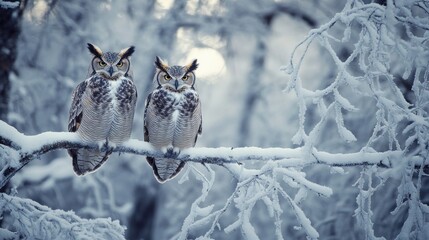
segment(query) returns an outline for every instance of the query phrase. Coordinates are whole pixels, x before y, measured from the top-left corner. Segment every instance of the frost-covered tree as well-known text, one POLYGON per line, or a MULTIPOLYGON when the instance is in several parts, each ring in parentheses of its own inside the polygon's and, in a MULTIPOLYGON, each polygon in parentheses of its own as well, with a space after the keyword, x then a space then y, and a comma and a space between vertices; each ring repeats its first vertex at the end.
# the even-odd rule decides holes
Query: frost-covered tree
MULTIPOLYGON (((428 146, 429 2, 420 0, 359 1, 350 0, 340 4, 336 2, 248 1, 129 1, 125 4, 117 2, 57 1, 38 0, 27 4, 17 62, 19 70, 11 74, 12 94, 7 122, 0 122, 0 160, 2 186, 9 182, 18 188, 0 196, 1 221, 0 236, 9 239, 31 238, 146 239, 221 239, 227 238, 266 239, 332 238, 343 239, 429 239, 427 166, 428 146), (96 173, 83 177, 73 176, 70 160, 63 151, 43 156, 54 149, 77 148, 99 148, 96 144, 85 144, 73 133, 64 133, 70 94, 73 87, 86 76, 89 61, 83 49, 87 41, 98 42, 105 48, 136 44, 135 74, 140 96, 140 107, 136 114, 133 139, 116 148, 121 155, 110 160, 96 173), (184 60, 188 51, 211 48, 222 55, 226 69, 212 78, 220 80, 210 83, 199 80, 198 85, 204 107, 204 133, 198 146, 182 152, 176 159, 190 162, 177 180, 159 186, 153 178, 143 156, 162 156, 151 145, 142 141, 142 117, 143 101, 153 74, 152 58, 157 55, 177 61, 184 60)), ((6 2, 0 1, 0 6, 17 7, 6 2)), ((214 64, 200 60, 201 66, 214 64)))

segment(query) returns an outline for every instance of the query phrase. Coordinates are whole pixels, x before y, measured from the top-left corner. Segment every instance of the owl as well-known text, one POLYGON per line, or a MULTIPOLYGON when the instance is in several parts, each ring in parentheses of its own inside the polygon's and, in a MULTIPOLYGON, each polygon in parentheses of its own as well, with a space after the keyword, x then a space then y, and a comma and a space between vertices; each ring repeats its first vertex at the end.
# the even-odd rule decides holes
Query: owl
POLYGON ((194 147, 197 140, 197 135, 202 133, 202 120, 201 105, 199 96, 194 87, 196 77, 194 71, 198 68, 197 60, 192 61, 189 65, 181 66, 169 66, 158 57, 156 57, 155 65, 157 70, 154 79, 156 87, 148 96, 146 100, 144 118, 144 140, 163 152, 165 157, 161 158, 147 157, 148 164, 152 166, 154 174, 157 180, 162 183, 176 176, 184 166, 185 162, 173 159, 184 149, 194 147))
POLYGON ((93 56, 91 66, 92 71, 87 79, 79 84, 75 89, 73 93, 72 102, 69 114, 69 119, 68 128, 69 132, 76 132, 83 141, 89 143, 95 143, 99 145, 101 149, 72 149, 68 150, 69 155, 73 158, 73 169, 77 175, 82 175, 97 170, 108 158, 115 146, 122 143, 130 138, 137 96, 137 91, 132 79, 130 68, 130 57, 134 51, 133 46, 124 49, 119 52, 104 52, 98 47, 92 44, 88 43, 88 49, 93 56), (102 146, 106 147, 102 152, 102 146))

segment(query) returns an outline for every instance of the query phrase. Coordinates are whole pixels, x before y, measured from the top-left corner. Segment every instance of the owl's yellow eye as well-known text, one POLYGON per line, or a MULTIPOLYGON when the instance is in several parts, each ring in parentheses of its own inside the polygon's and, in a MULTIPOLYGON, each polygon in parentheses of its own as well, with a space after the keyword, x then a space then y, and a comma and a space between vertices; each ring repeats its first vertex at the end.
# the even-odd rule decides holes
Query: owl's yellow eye
POLYGON ((117 62, 117 67, 122 67, 123 66, 123 62, 121 60, 118 64, 117 62))
POLYGON ((186 75, 182 77, 182 80, 186 81, 187 79, 188 81, 189 75, 186 75))
POLYGON ((100 61, 99 64, 99 66, 103 67, 107 65, 104 61, 100 61))
POLYGON ((170 76, 166 74, 165 76, 164 74, 164 79, 168 81, 171 80, 171 76, 170 76))

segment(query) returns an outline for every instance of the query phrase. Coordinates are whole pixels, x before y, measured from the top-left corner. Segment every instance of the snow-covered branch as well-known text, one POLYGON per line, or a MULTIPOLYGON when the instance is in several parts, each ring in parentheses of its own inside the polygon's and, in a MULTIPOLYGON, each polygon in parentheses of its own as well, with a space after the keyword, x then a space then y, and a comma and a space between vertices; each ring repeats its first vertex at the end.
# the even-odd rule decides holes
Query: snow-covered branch
MULTIPOLYGON (((382 167, 391 167, 393 160, 398 158, 403 154, 399 151, 373 152, 361 152, 342 154, 344 153, 331 153, 319 151, 313 149, 310 154, 302 148, 265 148, 251 147, 233 148, 229 147, 209 148, 200 147, 202 148, 193 148, 182 151, 176 159, 182 161, 196 162, 200 163, 222 165, 232 163, 240 163, 248 160, 257 161, 265 161, 269 160, 278 161, 282 167, 299 167, 315 164, 323 164, 334 166, 378 165, 382 167)), ((86 143, 80 139, 76 133, 64 132, 45 132, 37 135, 27 136, 21 133, 11 126, 0 120, 0 144, 12 148, 17 152, 16 159, 12 159, 3 165, 1 184, 2 187, 16 172, 32 160, 45 153, 58 149, 84 148, 89 149, 106 148, 93 143, 86 143)), ((113 152, 129 153, 133 154, 156 157, 162 157, 164 154, 154 148, 149 143, 135 139, 130 139, 121 145, 114 148, 113 152)))
POLYGON ((8 9, 9 8, 17 8, 19 6, 20 2, 18 1, 6 1, 0 0, 0 8, 8 9))

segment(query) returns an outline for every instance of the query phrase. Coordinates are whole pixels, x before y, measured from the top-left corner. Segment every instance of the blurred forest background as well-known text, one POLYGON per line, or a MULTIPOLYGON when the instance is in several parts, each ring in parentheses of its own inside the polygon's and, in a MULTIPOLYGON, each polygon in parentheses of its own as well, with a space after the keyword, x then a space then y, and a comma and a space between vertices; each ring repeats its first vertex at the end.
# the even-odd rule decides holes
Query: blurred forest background
MULTIPOLYGON (((133 44, 137 49, 131 60, 135 83, 139 93, 132 138, 143 139, 143 115, 145 98, 152 88, 155 56, 159 56, 172 64, 184 64, 195 58, 199 61, 196 87, 202 99, 203 115, 203 133, 196 146, 213 147, 237 147, 246 146, 295 148, 292 138, 300 127, 297 96, 283 91, 290 79, 280 68, 287 64, 293 50, 307 35, 309 31, 326 23, 345 7, 346 1, 324 0, 289 1, 285 0, 258 0, 236 1, 210 0, 137 0, 122 1, 104 0, 95 1, 21 0, 17 8, 0 8, 0 94, 0 119, 17 128, 20 132, 31 135, 47 131, 66 131, 72 91, 76 85, 87 77, 91 56, 85 47, 87 42, 96 44, 104 51, 117 51, 133 44)), ((40 161, 32 161, 13 178, 9 186, 16 186, 18 197, 29 198, 54 209, 73 210, 77 215, 87 218, 111 217, 127 227, 126 239, 170 239, 178 233, 193 201, 201 194, 201 183, 192 178, 179 185, 180 176, 165 184, 158 184, 143 157, 129 154, 114 154, 98 172, 79 178, 72 171, 71 158, 62 150, 41 156, 40 161)), ((356 198, 360 190, 352 185, 361 177, 362 166, 344 168, 345 173, 320 164, 305 168, 308 180, 333 188, 334 193, 329 199, 309 194, 301 205, 322 239, 361 239, 366 235, 354 216, 357 206, 356 198)), ((359 151, 373 134, 378 109, 373 99, 360 95, 347 95, 360 110, 356 112, 344 112, 345 125, 358 139, 351 144, 343 141, 339 135, 334 120, 322 129, 317 149, 335 153, 359 151)), ((388 179, 373 196, 372 205, 375 235, 393 239, 398 235, 407 216, 407 210, 401 209, 394 215, 390 214, 397 206, 396 198, 401 178, 388 179)), ((311 44, 299 72, 304 86, 312 90, 326 88, 336 75, 337 68, 326 48, 311 44)), ((221 166, 213 166, 217 179, 206 201, 219 208, 233 192, 237 181, 221 166)), ((252 213, 252 223, 261 239, 275 239, 275 228, 264 204, 257 202, 252 213)), ((281 228, 285 239, 305 239, 305 232, 294 227, 300 224, 286 203, 282 203, 283 208, 281 228)), ((407 101, 413 103, 412 81, 404 80, 400 63, 392 58, 392 72, 396 84, 407 101)), ((333 44, 333 49, 340 59, 345 59, 353 50, 360 33, 352 28, 349 42, 333 44)), ((307 129, 312 129, 319 120, 317 105, 309 105, 304 124, 307 129)), ((240 239, 244 236, 238 230, 228 233, 216 230, 212 237, 216 239, 240 239)), ((230 206, 219 223, 226 225, 231 224, 239 210, 230 206)), ((421 202, 429 203, 429 183, 423 178, 421 202)), ((344 25, 333 26, 331 33, 341 39, 344 33, 344 25)), ((389 150, 389 140, 380 140, 376 144, 375 150, 389 150)), ((397 37, 406 40, 406 28, 401 28, 397 37)), ((404 143, 405 137, 398 131, 399 146, 404 143)), ((384 0, 363 2, 386 5, 384 0)), ((429 40, 423 44, 427 55, 429 40)), ((416 27, 415 32, 428 30, 416 27)), ((402 129, 409 123, 401 121, 402 129)), ((419 0, 428 8, 427 2, 419 0)))

